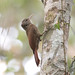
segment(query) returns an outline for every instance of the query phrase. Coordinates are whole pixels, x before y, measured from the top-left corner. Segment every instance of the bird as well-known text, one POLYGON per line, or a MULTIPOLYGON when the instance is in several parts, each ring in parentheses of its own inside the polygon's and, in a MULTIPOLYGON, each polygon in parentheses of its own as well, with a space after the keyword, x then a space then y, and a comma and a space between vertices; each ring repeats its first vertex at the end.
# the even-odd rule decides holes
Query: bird
POLYGON ((31 20, 32 15, 27 18, 23 19, 21 26, 22 26, 22 27, 26 32, 29 42, 29 44, 33 52, 36 64, 38 66, 40 62, 38 55, 37 49, 38 51, 39 42, 41 41, 40 37, 45 33, 41 34, 40 33, 38 29, 35 25, 31 23, 30 18, 31 20))

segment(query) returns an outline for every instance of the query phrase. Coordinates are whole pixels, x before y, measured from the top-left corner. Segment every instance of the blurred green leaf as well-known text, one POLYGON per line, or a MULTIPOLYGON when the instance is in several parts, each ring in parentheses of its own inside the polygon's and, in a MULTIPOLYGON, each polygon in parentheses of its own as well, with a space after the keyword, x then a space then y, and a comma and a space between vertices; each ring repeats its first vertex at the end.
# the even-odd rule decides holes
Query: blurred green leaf
POLYGON ((54 25, 56 29, 60 29, 60 23, 58 21, 58 23, 54 25))

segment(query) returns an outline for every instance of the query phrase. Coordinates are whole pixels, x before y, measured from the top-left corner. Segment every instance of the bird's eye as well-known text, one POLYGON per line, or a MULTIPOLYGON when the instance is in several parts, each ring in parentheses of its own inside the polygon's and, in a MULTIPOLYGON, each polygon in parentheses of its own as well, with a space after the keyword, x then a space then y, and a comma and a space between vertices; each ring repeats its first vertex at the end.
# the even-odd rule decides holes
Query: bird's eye
POLYGON ((26 20, 27 22, 27 19, 26 20))
POLYGON ((24 25, 27 26, 27 25, 28 24, 24 25))

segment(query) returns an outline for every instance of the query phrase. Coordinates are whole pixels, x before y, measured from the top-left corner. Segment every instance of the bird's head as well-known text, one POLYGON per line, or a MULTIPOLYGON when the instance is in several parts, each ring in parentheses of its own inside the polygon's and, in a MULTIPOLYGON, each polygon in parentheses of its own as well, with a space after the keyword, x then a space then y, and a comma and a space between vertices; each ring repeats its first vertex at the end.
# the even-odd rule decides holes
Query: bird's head
POLYGON ((25 29, 26 30, 31 23, 30 18, 31 20, 32 15, 30 16, 28 16, 30 17, 23 20, 21 25, 23 29, 25 29))

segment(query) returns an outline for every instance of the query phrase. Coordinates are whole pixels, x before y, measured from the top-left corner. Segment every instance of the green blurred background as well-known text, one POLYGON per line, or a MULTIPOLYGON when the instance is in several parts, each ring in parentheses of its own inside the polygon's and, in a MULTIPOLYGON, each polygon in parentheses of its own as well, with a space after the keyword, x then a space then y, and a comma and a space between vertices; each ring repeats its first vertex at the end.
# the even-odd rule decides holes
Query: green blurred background
MULTIPOLYGON (((35 61, 32 55, 32 52, 29 46, 27 37, 25 31, 21 28, 20 24, 21 26, 21 21, 25 18, 29 17, 32 13, 33 15, 33 16, 31 20, 33 24, 35 24, 37 26, 41 33, 43 32, 44 24, 44 18, 43 20, 44 14, 44 7, 41 1, 39 0, 0 0, 0 75, 39 75, 40 68, 36 66, 35 61)), ((71 61, 71 59, 74 55, 75 57, 75 36, 72 31, 70 27, 69 37, 69 41, 68 56, 68 65, 70 65, 71 61)), ((73 28, 75 32, 75 6, 74 4, 72 8, 71 19, 71 25, 73 28)), ((40 44, 39 53, 39 57, 42 49, 42 47, 41 49, 42 45, 42 41, 40 44)), ((75 0, 74 1, 75 3, 75 0)))

